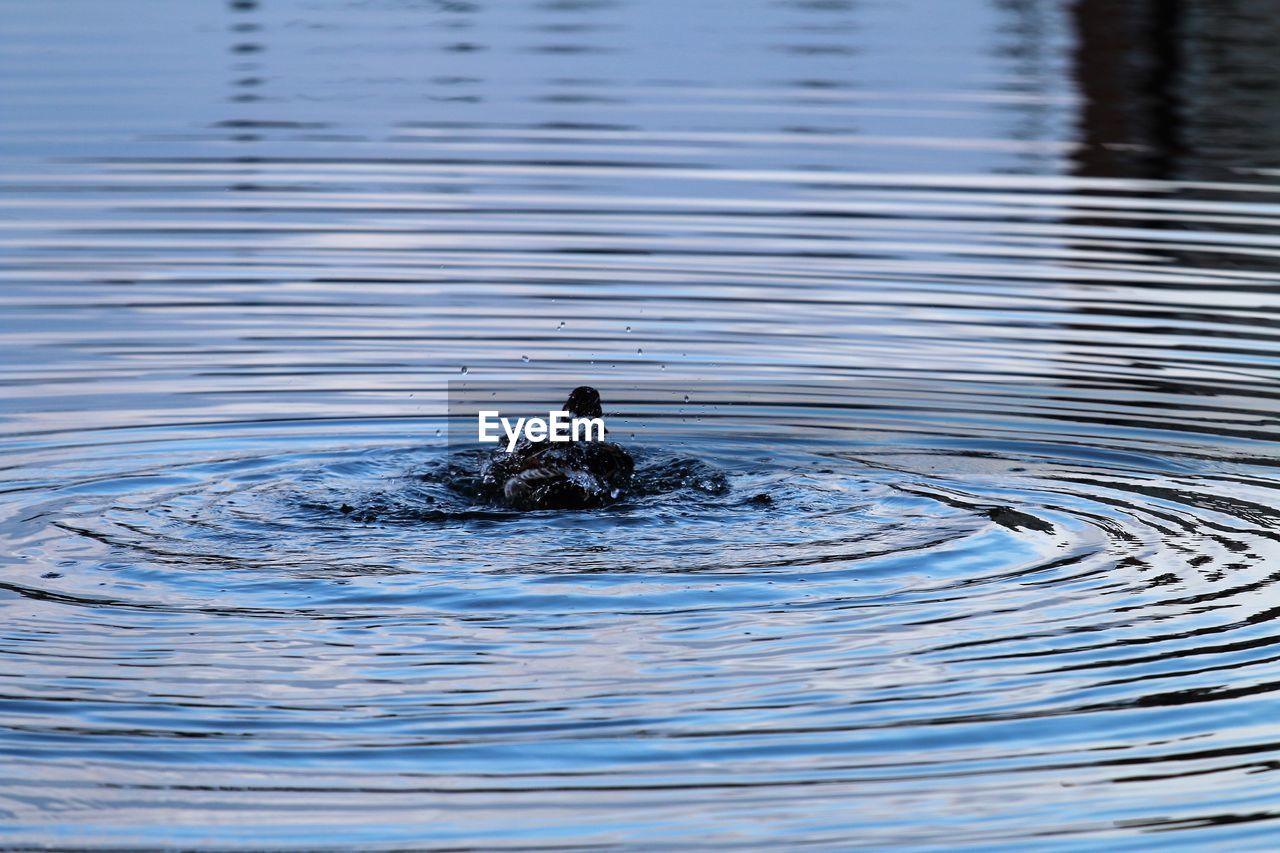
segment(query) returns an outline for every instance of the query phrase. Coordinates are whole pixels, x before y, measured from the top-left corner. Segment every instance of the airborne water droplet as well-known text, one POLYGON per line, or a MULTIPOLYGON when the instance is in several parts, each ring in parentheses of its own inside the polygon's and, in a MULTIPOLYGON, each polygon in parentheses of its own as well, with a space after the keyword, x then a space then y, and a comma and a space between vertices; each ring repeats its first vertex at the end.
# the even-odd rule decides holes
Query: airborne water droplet
POLYGON ((631 333, 632 329, 633 328, 629 325, 625 327, 626 334, 627 333, 631 333))
POLYGON ((466 374, 469 372, 469 368, 466 366, 462 366, 460 371, 462 374, 466 374))
POLYGON ((527 363, 531 362, 530 361, 530 357, 526 354, 521 356, 522 362, 527 363))
POLYGON ((557 326, 557 330, 561 330, 566 326, 565 321, 560 321, 557 326))
POLYGON ((642 355, 643 353, 643 349, 641 348, 637 348, 637 351, 636 351, 638 355, 642 355))

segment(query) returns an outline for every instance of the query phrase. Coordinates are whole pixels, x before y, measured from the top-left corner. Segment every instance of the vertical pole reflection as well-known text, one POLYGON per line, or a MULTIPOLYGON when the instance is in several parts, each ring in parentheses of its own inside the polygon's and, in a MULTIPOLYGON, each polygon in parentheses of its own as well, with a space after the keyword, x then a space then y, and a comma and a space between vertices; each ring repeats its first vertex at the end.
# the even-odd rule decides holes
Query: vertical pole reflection
POLYGON ((257 91, 263 82, 259 56, 265 49, 260 36, 261 24, 253 19, 260 6, 258 0, 230 0, 228 7, 234 18, 229 28, 232 34, 232 42, 229 49, 232 56, 232 91, 229 100, 239 103, 250 103, 262 100, 257 91))
POLYGON ((1182 49, 1183 0, 1136 0, 1120 4, 1105 0, 1077 0, 1072 11, 1078 39, 1074 57, 1075 76, 1083 101, 1079 130, 1082 146, 1076 157, 1076 170, 1079 175, 1163 179, 1173 179, 1177 155, 1181 148, 1178 96, 1182 49))

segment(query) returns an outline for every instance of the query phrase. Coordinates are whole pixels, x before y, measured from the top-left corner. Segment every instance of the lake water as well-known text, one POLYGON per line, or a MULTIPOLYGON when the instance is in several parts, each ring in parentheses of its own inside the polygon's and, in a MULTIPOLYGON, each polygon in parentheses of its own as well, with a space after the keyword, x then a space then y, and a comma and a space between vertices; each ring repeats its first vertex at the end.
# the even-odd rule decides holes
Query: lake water
POLYGON ((703 847, 1272 848, 1280 842, 1280 443, 1280 84, 1273 67, 1280 26, 1264 2, 1005 2, 277 0, 196 3, 14 0, 3 25, 0 337, 0 846, 163 848, 703 847), (636 451, 648 489, 604 511, 519 514, 470 500, 450 483, 446 404, 449 382, 524 388, 532 408, 586 382, 601 388, 616 438, 636 451))

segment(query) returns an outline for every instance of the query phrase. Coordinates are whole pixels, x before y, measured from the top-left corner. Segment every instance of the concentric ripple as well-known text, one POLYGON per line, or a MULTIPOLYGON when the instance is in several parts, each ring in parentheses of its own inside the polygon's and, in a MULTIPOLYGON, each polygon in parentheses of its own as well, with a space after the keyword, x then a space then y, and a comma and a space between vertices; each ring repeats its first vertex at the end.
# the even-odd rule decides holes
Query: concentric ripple
MULTIPOLYGON (((1178 105, 1181 137, 1165 151, 1096 122, 1106 98, 1075 63, 1088 3, 705 3, 691 25, 686 4, 318 2, 165 4, 19 2, 0 75, 6 106, 0 311, 0 846, 156 848, 981 848, 1272 847, 1279 826, 1280 688, 1280 337, 1280 164, 1256 109, 1246 135, 1189 88, 1178 105), (463 378, 533 387, 599 386, 615 432, 639 457, 638 489, 623 503, 588 512, 518 513, 480 501, 465 486, 477 460, 449 452, 446 382, 463 378), (655 379, 680 391, 675 405, 644 391, 655 379)), ((1244 35, 1266 26, 1228 3, 1184 31, 1188 88, 1242 75, 1231 91, 1267 91, 1244 35)), ((1139 125, 1151 85, 1124 106, 1139 125)))

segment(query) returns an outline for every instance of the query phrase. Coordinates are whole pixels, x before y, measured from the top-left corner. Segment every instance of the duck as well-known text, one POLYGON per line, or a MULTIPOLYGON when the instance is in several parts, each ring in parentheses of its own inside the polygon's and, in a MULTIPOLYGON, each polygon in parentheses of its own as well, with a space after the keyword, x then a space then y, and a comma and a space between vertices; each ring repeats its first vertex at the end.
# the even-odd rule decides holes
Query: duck
MULTIPOLYGON (((635 465, 632 455, 623 447, 609 440, 582 440, 566 442, 533 441, 523 437, 512 451, 496 450, 483 469, 482 482, 492 497, 513 508, 523 510, 595 508, 616 502, 625 496, 630 487, 635 465)), ((599 392, 591 386, 580 386, 572 390, 562 409, 575 418, 603 418, 603 408, 599 392)))

